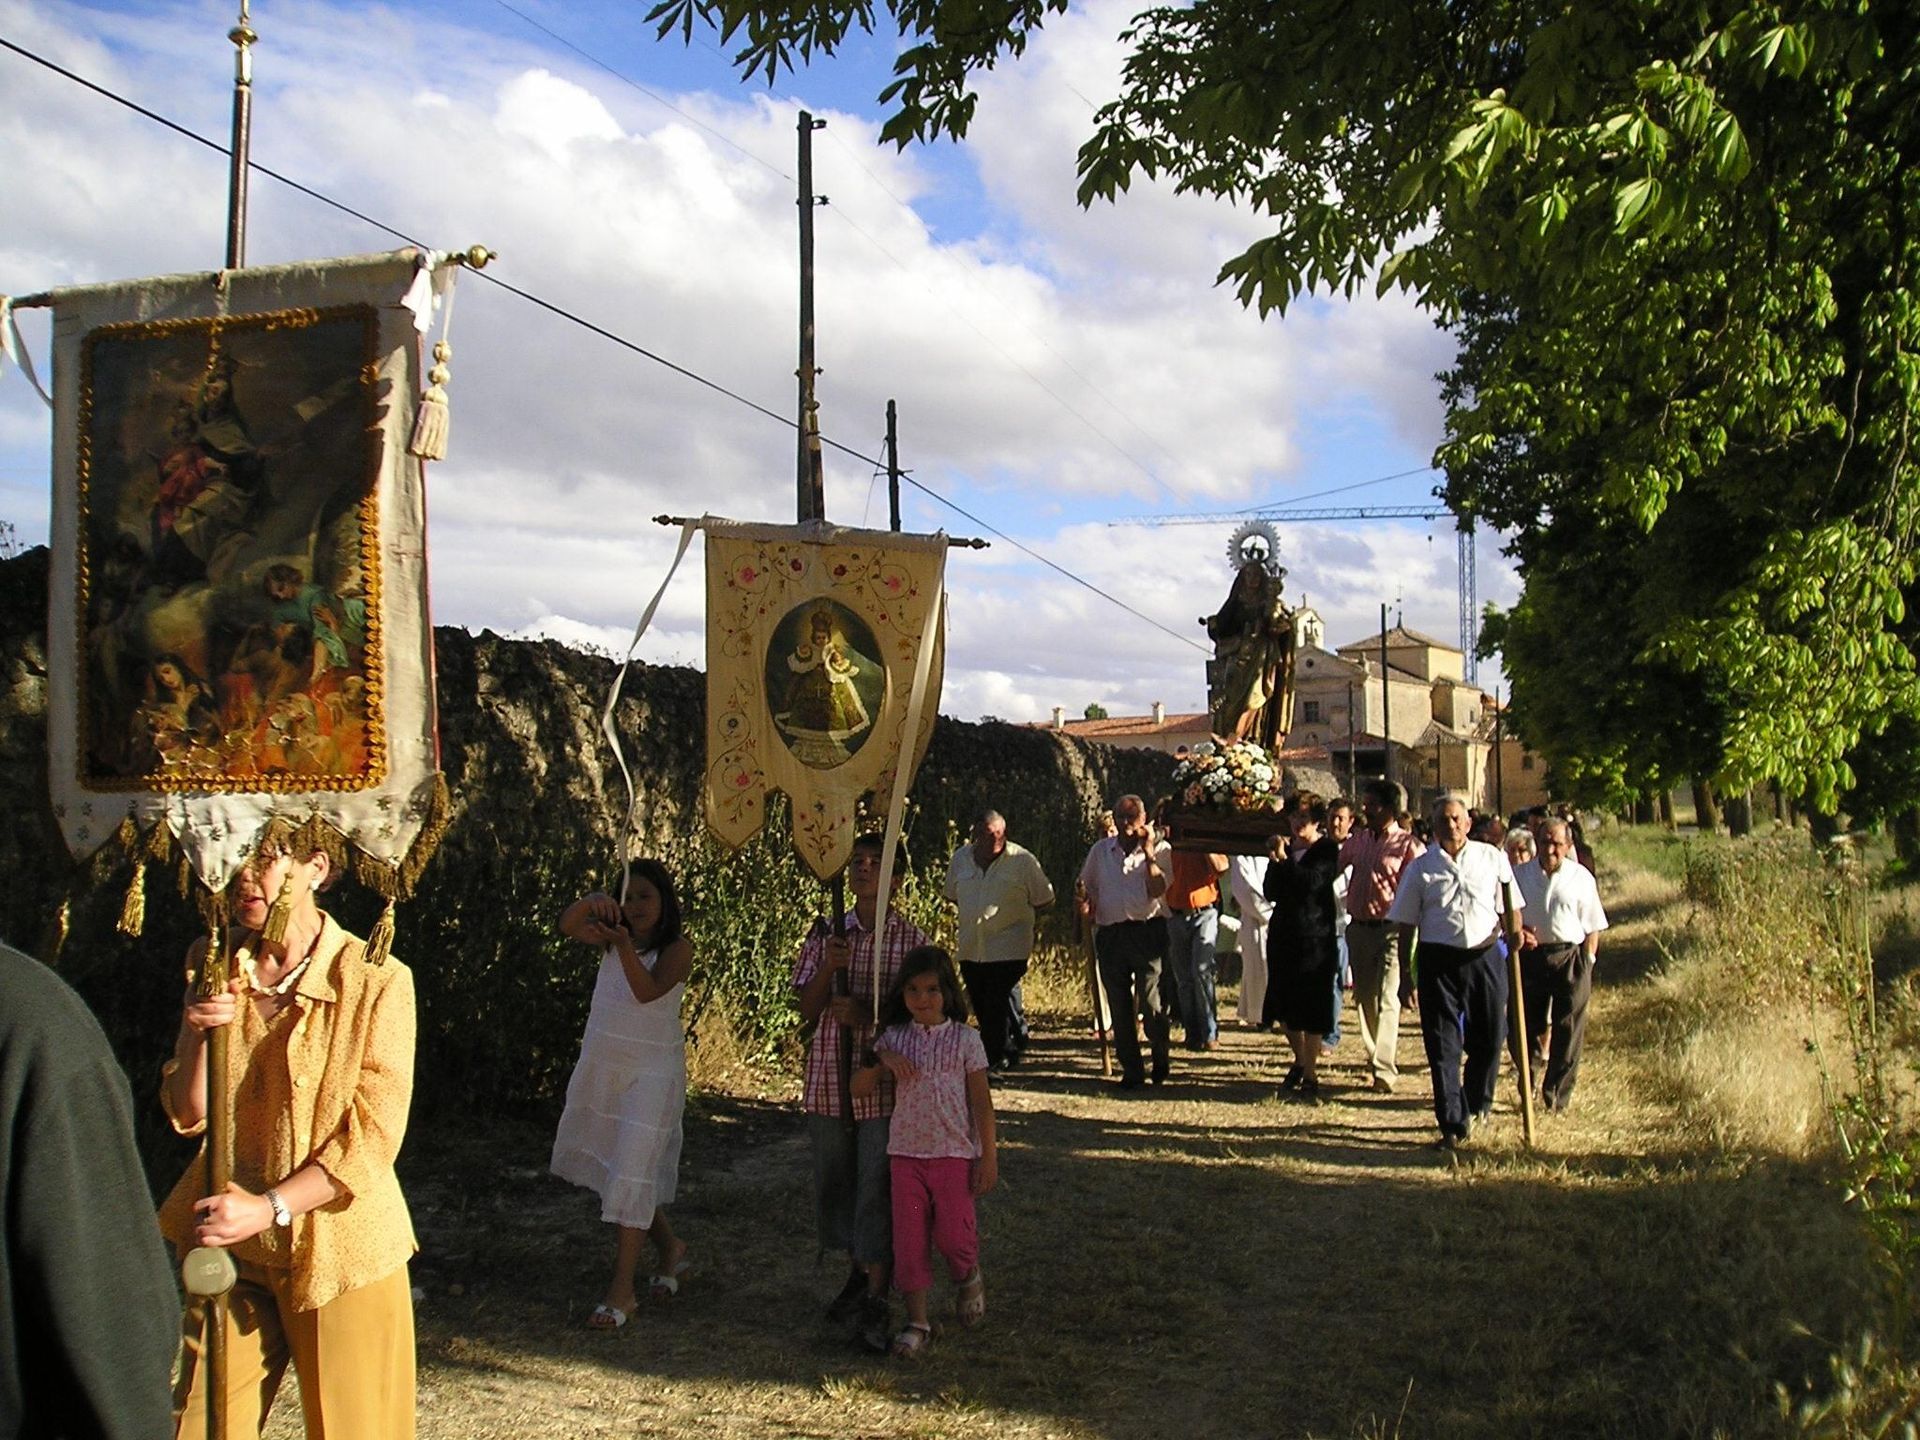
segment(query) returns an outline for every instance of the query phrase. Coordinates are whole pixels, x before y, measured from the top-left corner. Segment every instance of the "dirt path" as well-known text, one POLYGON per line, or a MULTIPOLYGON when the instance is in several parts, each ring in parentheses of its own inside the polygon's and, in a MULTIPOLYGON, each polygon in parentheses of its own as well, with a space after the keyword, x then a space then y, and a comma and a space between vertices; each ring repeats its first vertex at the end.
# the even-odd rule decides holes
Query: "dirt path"
POLYGON ((1575 1112, 1542 1119, 1540 1153, 1524 1155, 1508 1079, 1492 1134, 1456 1158, 1437 1151, 1416 1021, 1402 1033, 1402 1093, 1369 1095, 1352 1034, 1334 1054, 1326 1100, 1316 1108, 1276 1098, 1283 1048, 1275 1037, 1230 1029, 1216 1054, 1177 1057, 1169 1085, 1129 1096, 1101 1078, 1092 1045, 1060 1025, 1040 1031, 1026 1065, 998 1091, 1005 1185, 981 1207, 992 1315, 978 1333, 946 1328, 918 1366, 863 1359, 817 1317, 843 1272, 814 1258, 805 1137, 790 1105, 706 1097, 690 1110, 678 1223, 698 1262, 683 1295, 610 1336, 585 1333, 579 1322, 600 1293, 609 1246, 592 1198, 545 1175, 546 1132, 512 1125, 458 1141, 420 1135, 402 1166, 421 1234, 422 1436, 710 1436, 723 1440, 779 1436, 1595 1436, 1748 1433, 1770 1404, 1764 1381, 1743 1358, 1779 1349, 1778 1267, 1786 1262, 1775 1192, 1797 1195, 1810 1225, 1838 1207, 1813 1179, 1689 1155, 1625 1035, 1653 1035, 1650 928, 1665 900, 1654 895, 1612 937, 1575 1112))

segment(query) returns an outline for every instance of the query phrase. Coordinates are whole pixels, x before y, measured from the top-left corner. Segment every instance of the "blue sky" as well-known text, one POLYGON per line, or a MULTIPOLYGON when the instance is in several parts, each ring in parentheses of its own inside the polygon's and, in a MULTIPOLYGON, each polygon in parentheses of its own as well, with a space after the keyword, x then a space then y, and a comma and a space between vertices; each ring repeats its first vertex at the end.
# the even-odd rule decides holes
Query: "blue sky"
MULTIPOLYGON (((900 152, 874 144, 896 38, 862 36, 838 57, 768 85, 738 80, 709 32, 691 46, 654 40, 642 4, 512 2, 591 61, 494 0, 394 8, 267 0, 256 6, 256 159, 439 246, 494 245, 500 275, 785 415, 792 407, 794 350, 793 121, 802 104, 830 120, 816 141, 821 365, 824 430, 863 456, 878 455, 885 400, 898 399, 904 465, 969 512, 1152 617, 1148 625, 1002 544, 955 556, 947 712, 1041 720, 1053 705, 1199 709, 1205 693, 1197 618, 1224 597, 1230 522, 1161 528, 1110 521, 1272 504, 1425 466, 1441 431, 1435 372, 1450 355, 1445 339, 1401 300, 1314 298, 1263 324, 1212 283, 1219 264, 1264 231, 1262 219, 1144 183, 1114 206, 1073 203, 1073 154, 1115 86, 1129 4, 1082 6, 988 76, 970 139, 900 152)), ((664 508, 779 519, 791 511, 791 432, 471 279, 455 306, 454 450, 433 477, 435 619, 622 647, 672 543, 646 519, 664 508)), ((0 292, 211 266, 222 252, 224 160, 0 51, 0 139, 11 202, 0 217, 0 292)), ((225 138, 231 64, 231 4, 86 5, 0 0, 0 33, 206 133, 225 138)), ((1454 539, 1444 523, 1286 527, 1286 564, 1338 643, 1357 636, 1398 596, 1409 623, 1445 638, 1456 633, 1454 539)), ((37 399, 13 374, 0 378, 0 515, 32 541, 45 535, 48 423, 37 399)), ((390 238, 258 178, 249 255, 257 263, 391 247, 390 238)), ((640 653, 654 662, 699 663, 702 587, 684 571, 640 653)), ((868 464, 829 452, 829 518, 884 526, 885 498, 868 464)), ((1321 502, 1407 505, 1428 499, 1435 477, 1419 473, 1321 502)), ((909 490, 906 524, 973 534, 971 522, 909 490)), ((1509 599, 1513 577, 1483 536, 1481 596, 1509 599)), ((44 314, 21 317, 44 368, 44 314)))

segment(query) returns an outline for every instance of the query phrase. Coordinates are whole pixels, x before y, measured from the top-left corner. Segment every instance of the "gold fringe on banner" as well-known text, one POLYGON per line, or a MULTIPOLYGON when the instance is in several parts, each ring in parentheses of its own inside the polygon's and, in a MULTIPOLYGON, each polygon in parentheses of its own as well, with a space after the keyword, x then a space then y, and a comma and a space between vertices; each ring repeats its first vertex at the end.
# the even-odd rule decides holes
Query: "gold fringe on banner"
POLYGON ((144 852, 135 858, 130 879, 117 925, 118 933, 128 937, 139 937, 143 934, 145 919, 145 887, 147 864, 144 852))
MULTIPOLYGON (((70 938, 76 901, 81 891, 105 887, 123 859, 132 865, 132 874, 122 898, 116 929, 133 938, 143 933, 146 916, 146 879, 149 866, 173 867, 176 890, 182 900, 192 898, 211 935, 222 944, 230 916, 227 898, 200 885, 187 852, 164 822, 142 832, 131 815, 123 820, 106 846, 75 865, 58 909, 50 917, 40 945, 43 960, 52 965, 70 938)), ((387 863, 358 849, 330 823, 316 814, 297 825, 283 818, 270 821, 262 830, 258 852, 308 857, 317 852, 327 854, 334 876, 351 871, 360 883, 387 902, 368 940, 367 958, 378 965, 389 956, 397 918, 397 903, 411 898, 426 867, 444 837, 452 816, 451 796, 444 775, 436 774, 426 796, 422 828, 404 857, 397 863, 387 863)), ((282 944, 297 888, 290 880, 275 896, 261 934, 265 941, 282 944)))
POLYGON ((451 821, 451 798, 444 774, 435 773, 428 801, 428 808, 422 829, 415 839, 399 869, 397 898, 404 899, 410 898, 426 865, 437 849, 451 821))

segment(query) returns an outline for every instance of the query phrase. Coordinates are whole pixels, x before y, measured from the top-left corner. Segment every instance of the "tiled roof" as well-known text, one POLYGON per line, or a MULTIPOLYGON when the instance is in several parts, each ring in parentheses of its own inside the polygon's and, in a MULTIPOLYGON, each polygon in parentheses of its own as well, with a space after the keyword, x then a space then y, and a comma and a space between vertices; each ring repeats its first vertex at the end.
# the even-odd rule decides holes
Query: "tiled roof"
MULTIPOLYGON (((1067 719, 1057 728, 1061 731, 1083 739, 1097 740, 1153 734, 1198 732, 1203 734, 1210 733, 1210 715, 1206 712, 1167 715, 1157 725, 1151 714, 1135 716, 1115 716, 1099 719, 1067 719)), ((1034 728, 1056 729, 1050 722, 1033 722, 1034 728)))

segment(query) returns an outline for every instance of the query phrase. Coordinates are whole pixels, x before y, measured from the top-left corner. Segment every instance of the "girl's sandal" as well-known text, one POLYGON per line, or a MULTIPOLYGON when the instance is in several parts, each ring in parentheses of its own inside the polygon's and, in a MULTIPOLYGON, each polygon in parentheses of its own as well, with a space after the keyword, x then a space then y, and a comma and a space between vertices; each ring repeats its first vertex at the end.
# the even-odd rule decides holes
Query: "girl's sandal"
POLYGON ((961 1283, 955 1302, 956 1319, 961 1326, 968 1329, 975 1328, 984 1321, 986 1314, 986 1300, 983 1274, 977 1264, 971 1275, 961 1283))
POLYGON ((683 1254, 667 1272, 654 1274, 649 1277, 649 1297, 656 1301, 669 1300, 678 1295, 681 1281, 692 1268, 691 1260, 683 1254))
POLYGON ((919 1322, 908 1322, 896 1335, 891 1346, 891 1353, 896 1359, 915 1360, 922 1358, 931 1338, 931 1325, 919 1322))

